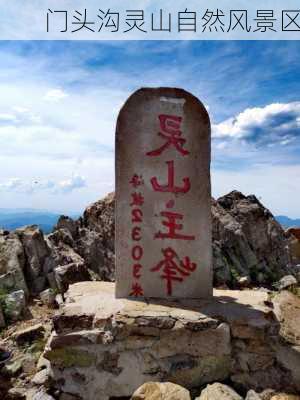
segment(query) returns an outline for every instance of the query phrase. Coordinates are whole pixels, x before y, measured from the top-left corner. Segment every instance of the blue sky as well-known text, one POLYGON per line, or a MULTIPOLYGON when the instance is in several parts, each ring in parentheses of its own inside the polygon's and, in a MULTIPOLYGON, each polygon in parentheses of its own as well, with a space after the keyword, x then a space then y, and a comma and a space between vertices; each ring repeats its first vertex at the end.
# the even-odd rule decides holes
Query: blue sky
POLYGON ((300 179, 300 42, 246 42, 147 41, 123 42, 49 42, 1 41, 0 46, 0 143, 1 147, 0 194, 0 208, 37 208, 64 211, 82 211, 86 206, 114 189, 114 129, 118 111, 131 92, 142 86, 181 86, 199 97, 209 110, 212 123, 212 181, 213 195, 217 197, 234 189, 256 194, 273 213, 299 217, 300 179))

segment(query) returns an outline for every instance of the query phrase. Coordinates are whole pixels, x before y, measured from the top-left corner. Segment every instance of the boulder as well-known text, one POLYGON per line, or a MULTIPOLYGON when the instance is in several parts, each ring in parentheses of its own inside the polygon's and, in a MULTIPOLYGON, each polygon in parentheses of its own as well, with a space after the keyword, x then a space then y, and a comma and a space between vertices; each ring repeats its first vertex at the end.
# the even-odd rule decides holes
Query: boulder
POLYGON ((7 291, 11 291, 19 289, 24 291, 27 296, 28 290, 24 275, 25 263, 25 257, 22 245, 17 235, 4 230, 0 230, 0 289, 7 291))
POLYGON ((29 344, 44 337, 45 329, 43 325, 41 324, 36 324, 25 329, 19 330, 13 334, 13 338, 19 346, 20 345, 29 344))
POLYGON ((41 292, 39 296, 43 304, 44 304, 51 308, 55 306, 56 304, 56 299, 55 301, 56 295, 55 291, 51 288, 50 288, 41 292))
POLYGON ((239 192, 235 191, 212 202, 213 230, 214 258, 214 271, 215 284, 220 284, 225 283, 229 285, 237 286, 241 277, 248 276, 254 284, 264 284, 269 285, 283 276, 287 274, 290 261, 289 253, 287 247, 287 239, 283 229, 270 212, 259 201, 254 195, 246 196, 239 192), (230 279, 227 278, 230 273, 230 279))
POLYGON ((295 287, 297 284, 297 279, 292 275, 287 275, 285 276, 278 281, 280 282, 275 283, 274 286, 279 290, 289 289, 295 287))
POLYGON ((2 307, 6 322, 7 321, 14 322, 23 318, 26 308, 26 299, 25 294, 23 290, 18 290, 13 292, 12 292, 3 297, 2 302, 2 307))
POLYGON ((276 353, 277 361, 283 365, 290 373, 296 383, 295 387, 300 392, 300 298, 297 296, 287 291, 282 291, 273 298, 272 300, 274 308, 274 312, 280 324, 280 339, 276 344, 276 353))
POLYGON ((286 233, 289 238, 289 252, 290 250, 292 260, 294 265, 300 264, 300 228, 289 228, 286 232, 286 233))
POLYGON ((36 224, 31 226, 27 226, 20 228, 15 231, 19 238, 22 243, 24 250, 26 258, 25 275, 27 283, 32 294, 37 294, 41 292, 45 287, 46 283, 46 278, 44 272, 44 265, 50 256, 50 250, 45 240, 42 232, 36 224))
POLYGON ((274 394, 276 395, 272 396, 270 400, 300 400, 300 396, 299 395, 295 395, 289 394, 280 393, 278 394, 274 394))
POLYGON ((54 231, 61 229, 67 230, 71 235, 75 240, 78 234, 78 222, 67 216, 62 215, 58 220, 58 221, 54 229, 54 231))
POLYGON ((233 389, 226 385, 219 383, 215 383, 211 385, 207 385, 205 389, 202 390, 201 395, 195 400, 243 400, 241 396, 236 393, 233 389))
POLYGON ((188 390, 176 384, 168 382, 163 383, 155 382, 147 382, 135 391, 130 400, 191 400, 191 398, 188 390))
POLYGON ((245 400, 262 400, 262 397, 257 393, 253 390, 249 390, 246 395, 245 400))
POLYGON ((70 284, 82 281, 86 281, 91 280, 90 275, 84 263, 70 263, 70 264, 59 266, 55 269, 55 276, 58 287, 61 293, 64 293, 68 288, 70 284))

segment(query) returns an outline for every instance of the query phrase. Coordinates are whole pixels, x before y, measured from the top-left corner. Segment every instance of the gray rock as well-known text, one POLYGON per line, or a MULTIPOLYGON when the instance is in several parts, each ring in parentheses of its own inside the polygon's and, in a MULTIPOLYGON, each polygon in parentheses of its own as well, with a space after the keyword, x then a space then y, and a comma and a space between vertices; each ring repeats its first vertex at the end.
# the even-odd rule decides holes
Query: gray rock
POLYGON ((219 383, 215 383, 211 385, 207 385, 205 389, 203 389, 200 395, 196 400, 243 400, 241 396, 236 393, 233 389, 226 385, 219 383))
POLYGON ((91 280, 89 272, 84 263, 71 263, 66 265, 60 266, 55 269, 55 277, 60 291, 63 293, 67 290, 70 284, 82 281, 87 281, 91 280))
POLYGON ((290 288, 297 285, 297 279, 292 275, 287 275, 282 278, 275 284, 274 285, 278 290, 282 290, 290 288))
POLYGON ((262 400, 259 394, 257 393, 253 390, 249 390, 247 393, 245 400, 262 400))
POLYGON ((47 259, 50 255, 50 250, 45 240, 44 239, 42 231, 35 225, 30 226, 26 226, 15 231, 21 241, 23 245, 26 257, 27 262, 26 263, 25 274, 26 280, 30 289, 33 294, 38 294, 45 288, 46 280, 44 273, 44 265, 47 259))
POLYGON ((18 345, 23 345, 26 343, 31 343, 35 341, 44 337, 45 329, 43 325, 41 324, 37 324, 24 329, 20 330, 13 334, 14 339, 18 345))
POLYGON ((44 368, 36 373, 32 379, 31 382, 36 385, 40 386, 41 385, 46 386, 48 383, 50 379, 50 373, 48 369, 44 368))
POLYGON ((56 294, 54 290, 50 288, 41 292, 39 296, 43 304, 47 305, 49 307, 53 307, 55 304, 55 300, 56 294))
POLYGON ((16 321, 22 319, 23 316, 26 308, 26 301, 25 294, 23 290, 19 290, 11 293, 10 293, 4 297, 2 306, 3 308, 3 312, 6 320, 12 321, 16 321))
POLYGON ((4 328, 6 326, 4 317, 1 304, 0 302, 0 328, 4 328))
POLYGON ((0 288, 5 290, 10 291, 21 289, 27 294, 28 290, 24 275, 25 261, 25 257, 22 245, 16 234, 6 231, 0 230, 0 288))
POLYGON ((213 242, 218 244, 221 251, 214 253, 214 270, 218 272, 219 277, 222 263, 226 279, 226 281, 217 283, 224 283, 238 287, 238 280, 244 276, 249 276, 252 282, 261 284, 263 283, 270 284, 276 282, 278 279, 287 274, 290 257, 287 247, 288 242, 283 228, 279 225, 270 212, 259 201, 255 196, 244 196, 241 192, 234 191, 212 202, 213 230, 213 242), (231 273, 231 278, 228 282, 228 267, 231 273))
POLYGON ((70 232, 71 236, 75 239, 77 237, 78 231, 78 222, 67 216, 61 215, 54 230, 64 229, 70 232))

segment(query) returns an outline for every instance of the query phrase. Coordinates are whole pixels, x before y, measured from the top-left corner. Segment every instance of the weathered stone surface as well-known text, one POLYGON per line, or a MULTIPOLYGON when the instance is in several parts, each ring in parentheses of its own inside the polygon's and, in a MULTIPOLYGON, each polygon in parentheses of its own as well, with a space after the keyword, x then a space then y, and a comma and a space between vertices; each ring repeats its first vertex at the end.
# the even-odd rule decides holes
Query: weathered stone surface
POLYGON ((245 390, 254 389, 259 392, 269 387, 269 382, 280 390, 289 386, 295 390, 296 378, 277 359, 276 339, 278 335, 279 327, 270 307, 269 297, 266 291, 242 290, 215 290, 213 300, 172 300, 152 299, 150 303, 146 302, 114 298, 114 287, 113 283, 97 282, 83 282, 71 285, 66 295, 66 302, 54 320, 55 331, 48 344, 45 357, 51 361, 51 369, 55 385, 64 392, 83 397, 87 400, 95 398, 96 394, 103 393, 99 400, 111 397, 131 396, 136 388, 149 381, 170 381, 183 386, 187 389, 230 378, 245 390), (75 372, 80 373, 80 380, 74 377, 75 372))
POLYGON ((265 284, 269 285, 275 282, 280 278, 289 273, 288 267, 290 262, 289 252, 287 246, 288 242, 284 230, 274 218, 270 211, 265 208, 254 195, 246 196, 239 192, 234 191, 220 198, 216 201, 212 201, 213 229, 214 259, 214 280, 216 285, 224 283, 231 285, 237 285, 240 278, 244 276, 249 276, 253 284, 265 284))
POLYGON ((277 318, 280 323, 280 335, 282 340, 276 344, 277 352, 277 360, 291 373, 296 384, 296 388, 300 391, 300 298, 287 291, 282 291, 272 300, 274 305, 274 311, 277 318))
POLYGON ((23 248, 21 243, 17 236, 13 233, 10 233, 7 231, 0 230, 0 289, 2 289, 10 291, 19 289, 23 290, 27 295, 28 291, 26 282, 24 277, 25 259, 23 248))
POLYGON ((298 395, 294 395, 288 394, 281 393, 277 394, 273 396, 272 396, 270 400, 300 400, 300 396, 298 395))
POLYGON ((19 330, 12 335, 14 339, 18 345, 23 345, 26 343, 31 343, 36 340, 44 337, 45 329, 43 325, 41 324, 36 324, 25 329, 19 330))
POLYGON ((25 274, 26 280, 30 289, 33 294, 37 294, 41 292, 45 287, 46 283, 46 279, 44 273, 44 265, 47 259, 50 255, 50 250, 44 238, 42 231, 35 225, 27 226, 20 228, 15 231, 22 243, 26 257, 25 274))
POLYGON ((12 292, 5 296, 3 300, 3 312, 6 320, 9 321, 13 322, 23 318, 21 317, 23 317, 26 307, 26 301, 25 294, 23 290, 19 290, 12 292))
POLYGON ((190 396, 189 391, 179 385, 173 383, 167 382, 163 383, 155 382, 147 382, 135 391, 130 400, 191 400, 190 396))
POLYGON ((59 289, 63 294, 67 290, 70 284, 77 282, 90 280, 90 275, 84 263, 70 263, 70 264, 59 266, 55 269, 55 275, 56 281, 59 289))
POLYGON ((195 400, 242 400, 242 397, 236 393, 233 389, 226 385, 219 383, 213 383, 215 384, 209 385, 208 384, 206 388, 202 390, 201 395, 195 400))
POLYGON ((116 297, 142 296, 151 297, 198 298, 212 295, 210 184, 210 124, 209 117, 202 103, 195 97, 182 89, 166 88, 151 89, 145 88, 137 91, 129 98, 121 110, 117 122, 116 139, 116 297), (136 192, 143 197, 136 200, 136 192))
POLYGON ((41 292, 39 296, 43 304, 47 305, 49 307, 54 307, 55 303, 56 305, 56 299, 55 301, 56 295, 55 291, 51 288, 50 288, 41 292))
POLYGON ((0 328, 6 327, 5 326, 6 324, 5 323, 4 314, 3 316, 2 306, 0 302, 0 328))
POLYGON ((297 285, 297 279, 292 275, 287 275, 285 276, 279 280, 279 282, 274 285, 278 290, 282 290, 294 287, 297 285))
POLYGON ((253 390, 249 390, 247 393, 245 400, 262 400, 262 396, 261 398, 260 395, 253 390))
POLYGON ((286 233, 289 238, 289 249, 291 254, 292 260, 295 265, 300 263, 300 228, 289 228, 286 232, 286 233))

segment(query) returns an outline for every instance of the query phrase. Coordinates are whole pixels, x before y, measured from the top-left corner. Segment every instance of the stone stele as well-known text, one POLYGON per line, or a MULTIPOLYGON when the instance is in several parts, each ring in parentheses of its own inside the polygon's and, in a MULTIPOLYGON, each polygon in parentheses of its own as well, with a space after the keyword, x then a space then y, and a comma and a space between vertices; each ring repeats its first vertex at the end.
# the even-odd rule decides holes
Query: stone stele
POLYGON ((182 89, 172 88, 145 88, 137 91, 129 98, 121 110, 118 118, 116 132, 116 297, 203 298, 212 296, 211 237, 211 201, 210 168, 211 149, 210 122, 208 114, 201 102, 195 97, 182 89))

